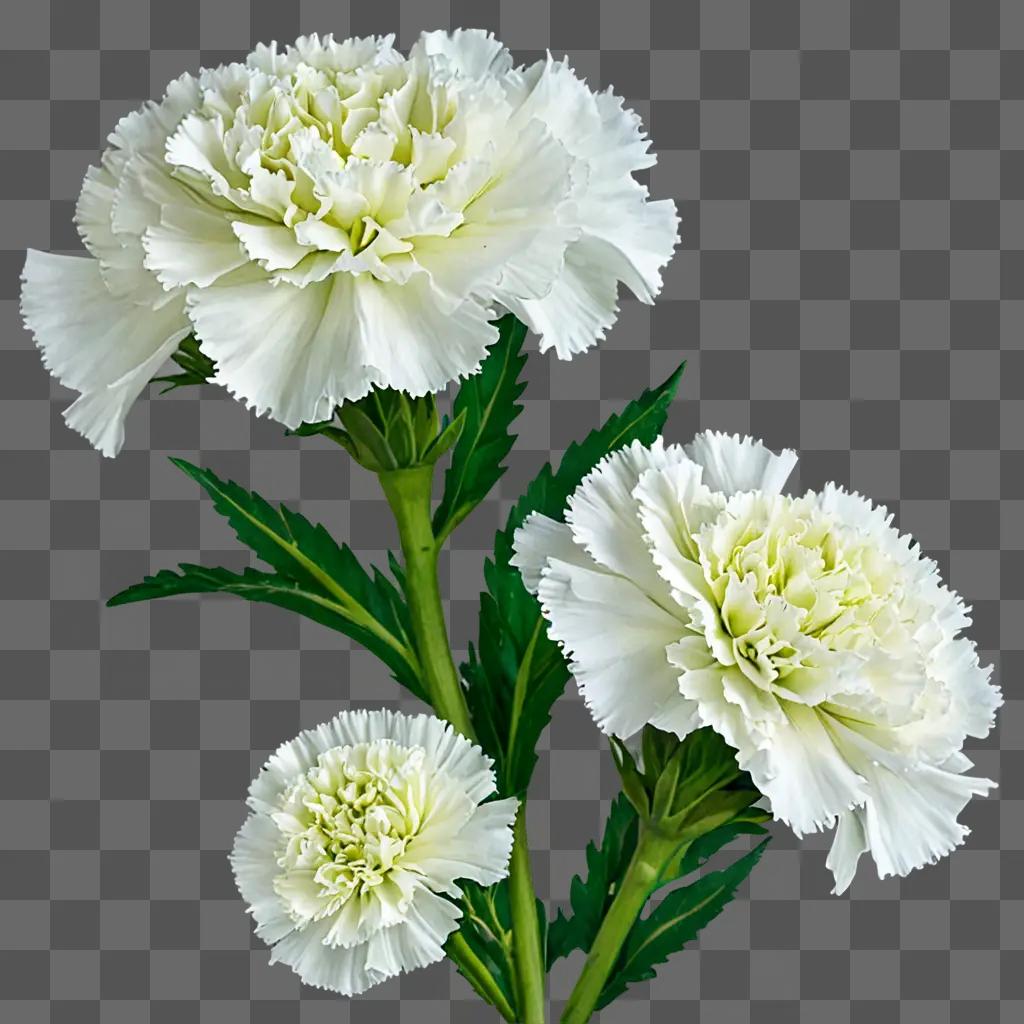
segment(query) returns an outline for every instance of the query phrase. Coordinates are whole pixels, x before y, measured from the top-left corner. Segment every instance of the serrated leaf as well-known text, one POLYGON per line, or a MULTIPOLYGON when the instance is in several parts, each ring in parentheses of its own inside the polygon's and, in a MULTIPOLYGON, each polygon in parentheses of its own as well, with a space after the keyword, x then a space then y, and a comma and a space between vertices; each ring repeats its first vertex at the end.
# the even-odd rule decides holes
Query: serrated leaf
POLYGON ((571 882, 569 899, 571 912, 568 916, 561 909, 548 930, 547 966, 577 950, 589 951, 636 848, 638 832, 638 815, 624 795, 620 794, 611 805, 600 846, 592 842, 586 848, 587 877, 576 875, 571 882))
MULTIPOLYGON (((458 884, 463 892, 461 903, 463 915, 458 932, 484 964, 512 1007, 517 1008, 513 944, 513 927, 507 878, 486 889, 473 881, 463 880, 458 884)), ((538 898, 536 902, 542 947, 546 943, 547 924, 543 904, 538 898)))
POLYGON ((521 351, 527 328, 510 313, 496 323, 500 336, 492 346, 478 373, 466 379, 460 387, 453 404, 453 416, 464 418, 464 424, 445 476, 443 497, 434 517, 434 533, 442 540, 482 501, 505 472, 503 462, 516 438, 508 430, 523 408, 516 403, 526 385, 519 378, 527 358, 521 351))
POLYGON ((579 444, 574 442, 565 453, 556 471, 547 463, 514 506, 503 530, 496 535, 493 559, 486 561, 484 571, 487 591, 481 595, 479 641, 462 670, 468 684, 467 697, 481 744, 496 761, 502 794, 515 795, 525 791, 536 760, 536 744, 549 721, 552 706, 563 690, 570 673, 560 649, 548 637, 538 601, 526 591, 518 571, 510 564, 514 532, 534 510, 561 521, 568 497, 602 457, 636 439, 649 445, 662 430, 685 363, 660 386, 646 391, 579 444))
POLYGON ((735 839, 743 835, 758 836, 766 835, 767 831, 761 823, 770 819, 770 815, 752 808, 732 820, 700 836, 687 846, 678 864, 669 866, 663 879, 667 882, 685 876, 699 869, 715 854, 735 839))
POLYGON ((656 974, 655 968, 684 947, 731 901, 737 889, 750 873, 760 858, 766 844, 767 839, 725 869, 711 872, 689 885, 671 890, 647 917, 638 919, 629 933, 617 963, 598 1001, 597 1009, 601 1009, 623 993, 632 984, 652 979, 656 974))
POLYGON ((215 363, 201 351, 198 339, 193 335, 188 335, 181 343, 170 359, 181 368, 181 373, 151 378, 150 383, 158 382, 168 384, 160 393, 166 393, 179 387, 204 384, 210 381, 215 373, 215 363))
POLYGON ((185 593, 205 593, 218 590, 289 607, 319 621, 329 613, 328 624, 363 644, 386 663, 400 683, 423 698, 406 605, 397 587, 377 569, 368 575, 348 545, 338 545, 322 525, 313 523, 282 505, 276 508, 259 495, 183 460, 172 459, 175 465, 200 484, 212 498, 215 509, 229 521, 240 541, 276 571, 276 575, 251 571, 251 576, 198 566, 181 566, 181 574, 167 570, 115 595, 107 603, 111 606, 185 593))
POLYGON ((506 879, 487 889, 467 879, 459 883, 464 895, 461 900, 463 915, 458 932, 483 963, 512 1007, 517 1005, 512 947, 512 927, 506 879))

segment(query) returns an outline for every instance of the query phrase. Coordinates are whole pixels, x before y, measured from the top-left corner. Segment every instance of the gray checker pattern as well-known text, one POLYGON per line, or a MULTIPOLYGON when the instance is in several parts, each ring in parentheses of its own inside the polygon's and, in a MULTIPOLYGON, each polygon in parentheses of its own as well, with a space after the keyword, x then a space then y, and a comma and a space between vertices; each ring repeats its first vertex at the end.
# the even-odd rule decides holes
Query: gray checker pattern
MULTIPOLYGON (((602 1021, 722 1024, 1008 1024, 1024 1020, 1024 490, 1024 12, 1020 0, 602 0, 206 0, 4 0, 0 6, 0 338, 0 899, 0 1019, 17 1024, 474 1022, 488 1018, 460 979, 441 966, 390 983, 353 1003, 304 988, 254 940, 225 863, 247 782, 272 747, 346 703, 408 705, 370 657, 336 635, 282 612, 214 598, 105 610, 98 598, 182 558, 238 566, 245 558, 221 521, 165 456, 182 453, 321 519, 370 559, 395 542, 375 482, 317 440, 296 442, 211 389, 142 401, 130 417, 126 451, 112 462, 88 450, 59 420, 68 395, 48 380, 17 317, 22 248, 78 249, 70 215, 81 177, 115 119, 183 70, 236 57, 257 41, 328 29, 340 34, 396 31, 405 46, 422 27, 489 26, 524 59, 565 50, 593 83, 614 84, 647 119, 660 156, 651 189, 680 201, 685 239, 654 310, 630 300, 606 345, 569 365, 533 356, 519 448, 496 499, 466 522, 443 566, 457 646, 472 639, 481 559, 504 510, 538 466, 685 357, 690 361, 669 434, 685 440, 700 426, 750 432, 802 450, 801 485, 837 479, 888 503, 976 608, 974 635, 1008 691, 999 731, 972 751, 981 771, 1003 781, 997 796, 969 807, 973 837, 957 856, 906 880, 880 882, 864 869, 847 897, 831 897, 822 837, 799 843, 780 831, 748 890, 670 967, 603 1015, 602 1021)), ((598 736, 576 698, 565 698, 545 743, 529 815, 541 895, 563 898, 616 783, 598 736)), ((555 1001, 566 997, 573 974, 563 962, 552 983, 555 1001)))

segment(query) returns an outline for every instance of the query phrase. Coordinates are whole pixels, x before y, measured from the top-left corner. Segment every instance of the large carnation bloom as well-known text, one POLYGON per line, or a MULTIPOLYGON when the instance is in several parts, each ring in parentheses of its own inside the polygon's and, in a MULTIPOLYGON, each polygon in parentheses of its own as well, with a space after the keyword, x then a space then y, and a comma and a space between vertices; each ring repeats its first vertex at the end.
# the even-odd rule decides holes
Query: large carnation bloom
POLYGON ((193 331, 217 367, 216 380, 253 408, 293 428, 330 417, 334 406, 381 384, 421 396, 475 371, 497 332, 490 321, 508 309, 541 335, 541 346, 567 358, 593 345, 616 319, 619 282, 649 303, 661 287, 660 271, 676 244, 677 218, 672 201, 651 202, 632 173, 656 162, 636 115, 609 92, 594 94, 565 63, 547 59, 519 69, 501 44, 480 30, 425 33, 405 58, 392 47, 392 37, 345 40, 308 36, 283 51, 260 45, 246 61, 176 79, 163 99, 121 119, 98 168, 89 170, 77 207, 76 223, 93 260, 29 251, 24 274, 22 311, 52 373, 81 394, 66 419, 107 455, 120 449, 127 409, 184 336, 193 331))
POLYGON ((459 921, 460 878, 491 886, 507 874, 517 800, 483 802, 496 788, 490 759, 449 725, 429 715, 408 716, 387 711, 348 711, 280 746, 250 787, 248 802, 252 812, 237 835, 230 858, 238 887, 256 923, 256 934, 272 947, 271 961, 289 964, 306 984, 352 995, 398 974, 442 960, 444 943, 459 921))
POLYGON ((833 484, 796 498, 781 492, 797 458, 790 450, 777 456, 752 439, 705 432, 686 447, 634 444, 603 459, 570 498, 564 524, 534 514, 516 534, 516 559, 528 587, 539 595, 553 637, 564 646, 590 712, 603 731, 627 738, 649 723, 682 736, 708 725, 736 749, 739 764, 769 799, 774 814, 799 835, 838 826, 828 861, 839 892, 849 887, 860 854, 870 852, 881 876, 903 875, 950 852, 968 832, 956 819, 973 794, 985 794, 994 783, 962 774, 972 765, 961 750, 967 736, 985 737, 1001 700, 971 641, 958 634, 970 621, 961 599, 941 583, 936 564, 893 528, 886 510, 833 484))

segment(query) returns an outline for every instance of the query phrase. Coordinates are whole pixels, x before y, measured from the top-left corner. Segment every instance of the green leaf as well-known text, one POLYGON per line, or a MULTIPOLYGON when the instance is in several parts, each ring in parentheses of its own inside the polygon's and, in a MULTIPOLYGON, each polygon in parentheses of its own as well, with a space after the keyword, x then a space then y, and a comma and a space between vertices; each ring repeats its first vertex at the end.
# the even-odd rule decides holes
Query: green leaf
POLYGON ((423 695, 407 609, 399 589, 378 569, 369 575, 347 545, 338 545, 322 525, 314 524, 284 506, 274 507, 259 495, 185 461, 172 458, 174 464, 202 486, 213 499, 214 508, 229 521, 240 541, 276 571, 275 575, 250 570, 239 575, 223 570, 182 564, 180 573, 166 570, 112 597, 107 604, 113 606, 177 594, 221 591, 290 608, 351 636, 381 658, 400 682, 422 699, 423 695))
POLYGON ((670 865, 663 876, 666 883, 696 871, 702 866, 715 854, 733 840, 742 835, 761 836, 766 835, 767 831, 761 823, 770 819, 769 814, 752 808, 732 820, 700 836, 686 846, 681 858, 676 865, 670 865))
MULTIPOLYGON (((470 880, 461 880, 459 885, 463 892, 461 903, 463 911, 459 932, 473 951, 486 966, 511 1006, 517 1006, 512 932, 513 928, 507 878, 495 885, 485 888, 470 880)), ((543 904, 537 899, 538 918, 541 928, 542 943, 546 935, 547 926, 543 904)))
POLYGON ((636 811, 621 793, 611 805, 600 846, 592 842, 586 848, 587 875, 573 877, 570 889, 570 916, 560 911, 550 926, 548 936, 547 964, 548 970, 557 959, 567 956, 577 949, 589 951, 636 848, 638 832, 638 819, 636 811))
POLYGON ((468 685, 467 698, 481 744, 496 761, 502 794, 515 795, 525 791, 536 761, 536 744, 549 721, 552 706, 563 690, 570 673, 560 649, 548 637, 538 601, 526 591, 518 571, 510 563, 514 532, 534 510, 561 521, 568 498, 601 457, 636 440, 648 445, 661 433, 684 366, 680 366, 661 386, 645 392, 580 443, 573 443, 566 451, 556 472, 547 463, 513 508, 504 529, 496 535, 493 559, 485 563, 484 572, 487 591, 481 595, 479 645, 471 649, 463 673, 468 685))
POLYGON ((207 383, 213 378, 215 371, 215 363, 201 351, 198 342, 194 335, 189 335, 180 343, 179 347, 171 357, 172 361, 182 369, 180 373, 152 378, 151 383, 160 382, 168 384, 160 393, 166 393, 180 387, 207 383))
POLYGON ((693 939, 725 907, 761 857, 766 844, 767 839, 725 869, 709 873, 689 885, 672 890, 647 917, 638 919, 631 930, 613 972, 605 986, 597 1005, 601 1009, 623 993, 632 984, 652 979, 656 973, 655 968, 693 939))
POLYGON ((512 944, 511 921, 506 881, 487 889, 469 880, 461 882, 463 917, 460 923, 459 932, 473 951, 481 960, 511 1005, 516 1006, 512 944))
POLYGON ((528 359, 521 351, 527 328, 510 313, 498 321, 499 338, 492 346, 478 373, 463 381, 454 401, 453 412, 456 419, 463 416, 464 424, 445 476, 443 497, 434 517, 434 533, 442 541, 482 501, 505 472, 503 462, 516 438, 508 430, 523 408, 516 403, 526 386, 519 376, 528 359))

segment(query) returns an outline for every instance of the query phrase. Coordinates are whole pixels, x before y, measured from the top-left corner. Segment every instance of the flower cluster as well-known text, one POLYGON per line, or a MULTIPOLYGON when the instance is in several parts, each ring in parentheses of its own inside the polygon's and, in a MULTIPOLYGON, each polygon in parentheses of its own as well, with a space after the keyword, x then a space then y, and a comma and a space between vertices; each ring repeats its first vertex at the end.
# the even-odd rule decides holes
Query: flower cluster
POLYGON ((562 359, 591 348, 616 320, 619 284, 651 303, 678 238, 674 203, 652 200, 634 174, 656 162, 637 116, 609 91, 597 93, 551 55, 523 68, 490 33, 425 32, 405 55, 386 38, 302 37, 289 47, 259 46, 243 61, 177 78, 162 98, 121 119, 84 182, 75 213, 87 258, 28 252, 21 308, 49 369, 79 395, 64 417, 106 456, 119 451, 130 406, 170 356, 186 371, 173 384, 212 379, 248 405, 304 435, 323 432, 378 475, 395 518, 404 562, 370 572, 321 526, 207 470, 176 460, 271 571, 180 564, 121 592, 109 604, 218 591, 292 610, 366 645, 412 693, 451 721, 379 711, 348 711, 280 746, 253 782, 230 862, 261 939, 308 984, 350 995, 448 955, 480 996, 507 1021, 544 1024, 546 974, 555 960, 583 950, 586 960, 562 1018, 580 1024, 632 983, 643 980, 725 905, 760 857, 763 842, 728 866, 676 886, 736 835, 764 832, 765 804, 798 835, 836 828, 828 863, 841 893, 868 852, 882 876, 903 875, 950 852, 967 834, 959 813, 994 783, 967 774, 966 738, 986 736, 1002 698, 964 631, 969 611, 884 508, 832 484, 797 496, 783 490, 798 458, 748 438, 703 432, 688 445, 645 444, 664 424, 679 372, 569 450, 557 471, 545 466, 514 508, 485 574, 480 640, 461 673, 451 656, 437 572, 443 542, 503 475, 522 388, 520 348, 528 327, 562 359), (537 744, 567 677, 546 619, 598 727, 610 735, 623 787, 565 911, 548 928, 538 916, 522 807, 537 744), (445 422, 430 395, 474 373, 445 422), (435 462, 450 458, 440 507, 432 509, 435 462), (650 915, 642 911, 660 886, 674 886, 650 915))
POLYGON ((970 641, 958 634, 970 621, 961 599, 941 583, 935 563, 895 530, 885 509, 833 485, 795 498, 781 491, 797 459, 789 450, 778 456, 750 439, 705 432, 686 447, 632 444, 603 460, 571 495, 563 524, 535 514, 518 532, 516 560, 529 587, 539 594, 553 637, 564 645, 587 704, 602 730, 627 738, 649 723, 682 736, 709 725, 727 741, 778 817, 800 834, 838 826, 829 861, 839 892, 849 886, 860 854, 869 850, 881 875, 903 875, 950 852, 967 833, 956 817, 973 795, 987 793, 992 782, 964 775, 971 762, 960 752, 967 736, 986 736, 1001 698, 970 641))
POLYGON ((252 812, 237 835, 231 859, 239 890, 250 906, 258 935, 272 946, 272 960, 289 964, 307 984, 352 995, 399 973, 443 959, 443 945, 460 918, 458 879, 471 879, 483 885, 494 884, 506 875, 517 803, 513 798, 482 803, 496 788, 489 759, 448 725, 432 716, 360 711, 344 713, 280 746, 250 787, 249 802, 252 812))
POLYGON ((405 57, 385 38, 304 37, 284 50, 260 45, 246 60, 176 79, 163 99, 121 119, 98 168, 89 169, 75 216, 91 260, 30 251, 24 273, 22 312, 53 374, 81 394, 65 415, 69 424, 109 456, 120 450, 127 409, 182 339, 193 332, 216 367, 215 380, 259 413, 267 413, 290 428, 330 418, 335 406, 381 385, 421 396, 475 371, 496 334, 492 319, 511 310, 564 359, 592 346, 615 320, 620 281, 648 303, 661 287, 660 270, 673 253, 678 222, 672 201, 651 202, 632 173, 655 163, 637 117, 609 92, 594 94, 565 63, 548 58, 521 69, 492 35, 463 31, 425 33, 405 57))

